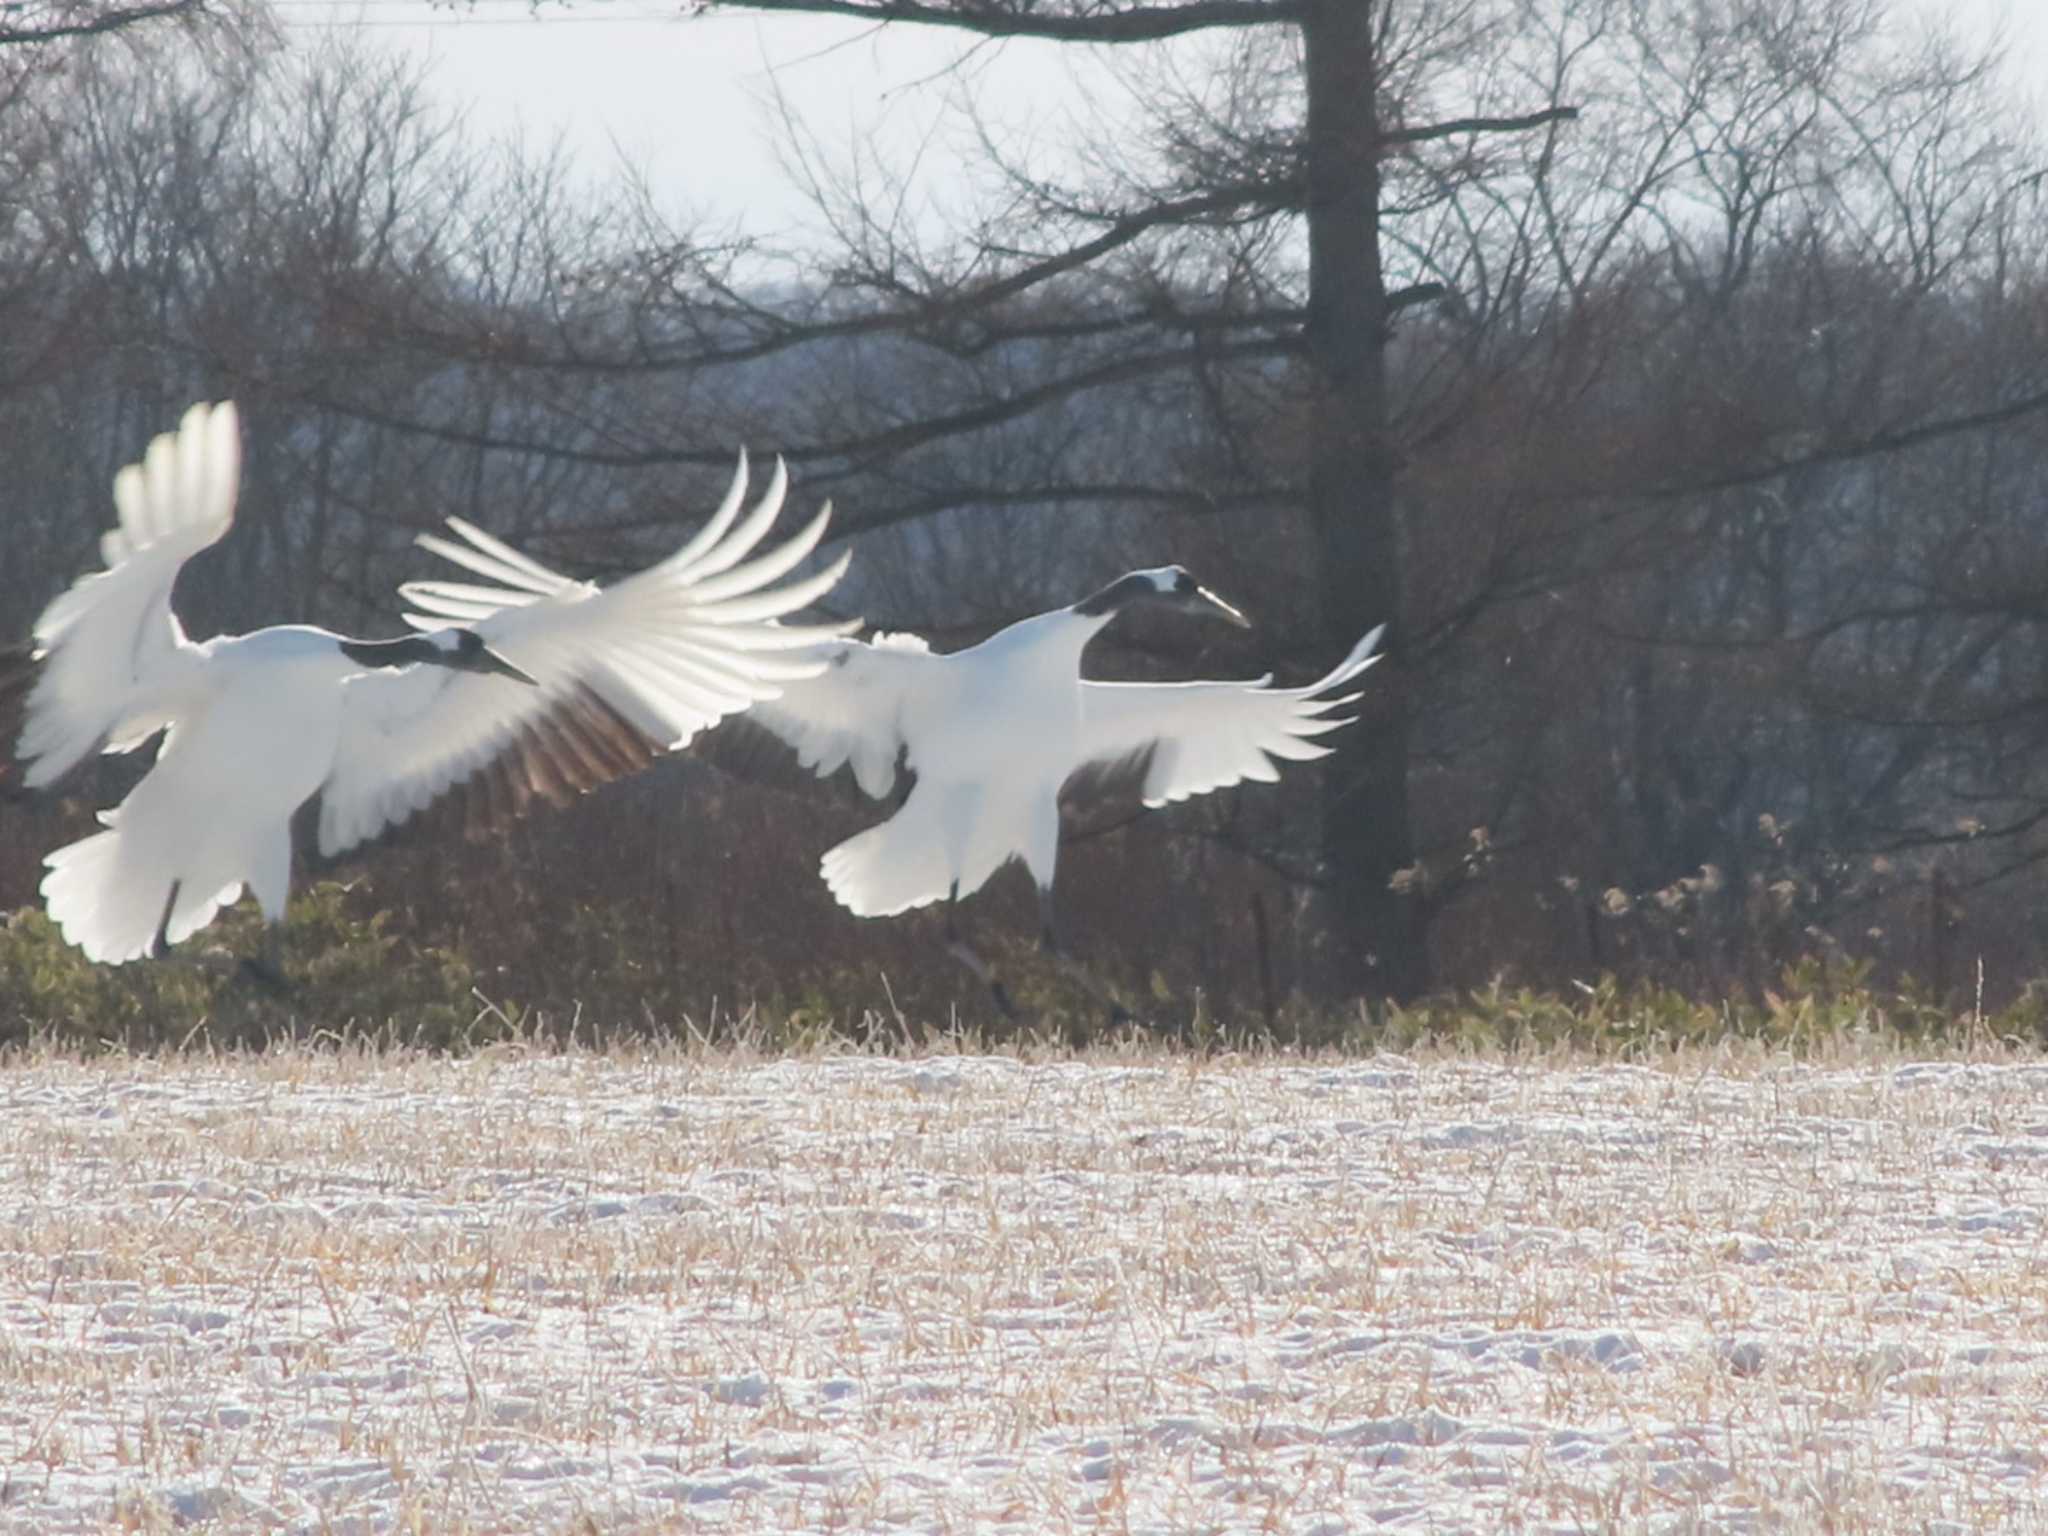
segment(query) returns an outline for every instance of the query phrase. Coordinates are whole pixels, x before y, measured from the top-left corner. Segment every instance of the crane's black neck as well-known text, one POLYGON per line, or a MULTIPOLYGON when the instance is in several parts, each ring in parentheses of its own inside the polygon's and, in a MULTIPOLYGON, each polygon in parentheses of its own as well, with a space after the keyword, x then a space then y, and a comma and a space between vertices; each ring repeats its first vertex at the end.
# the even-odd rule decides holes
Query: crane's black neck
POLYGON ((1138 572, 1121 577, 1073 606, 1072 611, 1085 618, 1111 618, 1134 603, 1158 596, 1158 589, 1150 577, 1138 572))
POLYGON ((396 668, 423 663, 447 663, 449 656, 424 635, 414 635, 383 641, 341 640, 339 649, 351 660, 367 668, 396 668))

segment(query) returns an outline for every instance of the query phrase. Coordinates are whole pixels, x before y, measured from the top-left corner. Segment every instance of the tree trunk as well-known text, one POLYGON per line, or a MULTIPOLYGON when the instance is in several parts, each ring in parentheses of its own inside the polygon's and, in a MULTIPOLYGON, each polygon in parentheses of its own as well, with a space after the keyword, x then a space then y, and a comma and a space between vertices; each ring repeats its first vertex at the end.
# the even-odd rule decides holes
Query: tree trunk
POLYGON ((1389 878, 1414 861, 1407 784, 1409 717, 1398 597, 1401 587, 1386 383, 1387 306, 1379 243, 1380 186, 1374 24, 1378 7, 1363 0, 1311 0, 1302 21, 1307 93, 1307 224, 1310 260, 1307 343, 1314 398, 1310 440, 1309 509, 1320 569, 1322 634, 1330 655, 1340 654, 1375 623, 1388 624, 1388 659, 1370 675, 1368 714, 1325 764, 1321 855, 1327 880, 1325 981, 1344 994, 1405 998, 1421 990, 1427 979, 1419 896, 1394 893, 1389 878))

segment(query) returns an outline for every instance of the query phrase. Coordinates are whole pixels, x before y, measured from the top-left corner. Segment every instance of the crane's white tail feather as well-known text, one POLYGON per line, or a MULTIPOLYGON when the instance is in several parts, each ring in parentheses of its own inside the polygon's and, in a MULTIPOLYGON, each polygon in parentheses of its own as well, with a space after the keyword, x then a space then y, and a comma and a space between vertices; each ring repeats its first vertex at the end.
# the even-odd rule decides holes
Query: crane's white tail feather
POLYGON ((52 918, 68 940, 95 962, 115 964, 151 955, 160 927, 167 943, 175 945, 210 923, 221 908, 238 900, 246 882, 254 883, 269 915, 281 914, 283 890, 270 890, 289 869, 289 825, 224 830, 204 817, 136 817, 115 815, 106 830, 49 854, 41 890, 52 918))
POLYGON ((913 816, 909 803, 898 815, 835 846, 824 854, 819 865, 826 884, 837 900, 856 916, 884 918, 946 898, 954 880, 951 864, 934 828, 924 825, 929 818, 913 816))
POLYGON ((203 875, 186 882, 171 872, 163 861, 138 856, 137 840, 116 827, 57 850, 46 858, 47 873, 40 887, 51 917, 68 940, 95 962, 114 964, 149 956, 161 925, 168 942, 175 943, 212 920, 219 908, 240 897, 241 881, 231 880, 207 890, 203 875), (177 901, 164 922, 174 879, 178 882, 177 901))
POLYGON ((1050 883, 1057 843, 1058 813, 1053 792, 1015 796, 990 804, 979 782, 943 786, 919 784, 896 815, 827 851, 819 864, 828 888, 855 916, 887 917, 946 898, 956 885, 961 898, 971 895, 1011 858, 1026 857, 1041 885, 1050 883))

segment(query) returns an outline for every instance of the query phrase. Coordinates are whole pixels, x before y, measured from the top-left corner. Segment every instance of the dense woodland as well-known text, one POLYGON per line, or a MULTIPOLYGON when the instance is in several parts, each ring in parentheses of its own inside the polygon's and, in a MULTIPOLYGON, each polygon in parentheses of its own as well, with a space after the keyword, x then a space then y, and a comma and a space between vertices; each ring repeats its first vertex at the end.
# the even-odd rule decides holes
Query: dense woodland
MULTIPOLYGON (((1760 991, 1803 954, 1960 995, 1978 982, 2005 998, 2048 969, 2036 913, 2048 881, 2048 165, 2040 135, 1997 64, 1868 0, 776 0, 759 8, 833 10, 1111 50, 1142 111, 1058 177, 989 147, 986 208, 944 232, 910 220, 859 152, 808 159, 835 241, 785 250, 741 230, 673 228, 646 187, 603 187, 465 134, 414 62, 349 39, 289 49, 260 8, 207 7, 0 39, 0 633, 13 638, 93 556, 113 471, 202 396, 242 402, 249 460, 235 535, 187 573, 178 601, 194 634, 290 619, 395 634, 411 535, 457 512, 562 565, 601 576, 673 547, 721 491, 735 445, 789 455, 799 508, 831 497, 857 560, 836 609, 957 645, 1135 566, 1179 559, 1261 622, 1248 635, 1161 618, 1111 633, 1094 655, 1104 676, 1314 676, 1381 618, 1395 635, 1338 758, 1160 814, 1083 808, 1062 861, 1062 901, 1075 946, 1125 994, 1269 1010, 1281 1001, 1645 974, 1684 988, 1760 991)), ((656 1017, 756 995, 844 1008, 981 1009, 981 991, 942 956, 930 914, 865 925, 836 910, 813 873, 819 851, 877 815, 846 786, 814 783, 743 727, 504 840, 471 847, 429 825, 334 872, 418 942, 457 946, 507 993, 565 1009, 597 997, 656 1017)), ((39 860, 131 782, 138 764, 111 758, 56 795, 0 801, 0 911, 32 903, 39 860)), ((1028 881, 1006 873, 971 912, 989 948, 1032 935, 1028 881)))

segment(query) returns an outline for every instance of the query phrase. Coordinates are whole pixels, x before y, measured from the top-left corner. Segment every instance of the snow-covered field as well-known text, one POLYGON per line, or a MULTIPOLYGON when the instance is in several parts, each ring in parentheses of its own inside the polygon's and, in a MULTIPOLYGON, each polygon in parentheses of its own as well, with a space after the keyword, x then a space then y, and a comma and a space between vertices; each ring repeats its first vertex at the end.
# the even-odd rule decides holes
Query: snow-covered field
POLYGON ((0 1529, 538 1530, 1907 1531, 2048 1531, 2048 1066, 1702 1058, 1672 1069, 1385 1059, 1353 1064, 816 1058, 776 1063, 506 1053, 458 1062, 294 1053, 247 1060, 29 1061, 0 1072, 0 1529))

